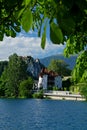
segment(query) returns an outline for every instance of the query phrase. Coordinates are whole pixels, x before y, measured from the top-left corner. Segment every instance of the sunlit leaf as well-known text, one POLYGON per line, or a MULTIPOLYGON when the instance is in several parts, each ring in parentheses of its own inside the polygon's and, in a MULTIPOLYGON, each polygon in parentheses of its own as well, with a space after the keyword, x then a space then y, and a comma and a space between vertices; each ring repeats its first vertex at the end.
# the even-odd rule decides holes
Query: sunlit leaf
POLYGON ((32 15, 31 11, 28 7, 28 9, 24 11, 21 22, 23 28, 27 33, 29 31, 32 25, 33 18, 32 15))
POLYGON ((21 18, 20 17, 23 13, 25 9, 24 7, 23 9, 22 9, 18 12, 17 13, 17 18, 21 18))
POLYGON ((32 1, 30 0, 24 0, 26 6, 32 1))
POLYGON ((41 40, 41 48, 44 49, 45 48, 46 40, 46 27, 45 25, 44 29, 41 40))
POLYGON ((40 0, 39 2, 40 4, 44 4, 44 0, 40 0))
POLYGON ((75 82, 75 80, 79 82, 82 81, 80 82, 85 81, 83 82, 87 81, 87 73, 86 75, 87 71, 87 50, 83 51, 82 54, 81 52, 77 58, 75 67, 74 68, 72 75, 72 77, 74 80, 75 82))
POLYGON ((59 44, 63 42, 63 35, 61 30, 58 26, 58 25, 52 22, 50 26, 50 35, 51 41, 55 44, 59 44))

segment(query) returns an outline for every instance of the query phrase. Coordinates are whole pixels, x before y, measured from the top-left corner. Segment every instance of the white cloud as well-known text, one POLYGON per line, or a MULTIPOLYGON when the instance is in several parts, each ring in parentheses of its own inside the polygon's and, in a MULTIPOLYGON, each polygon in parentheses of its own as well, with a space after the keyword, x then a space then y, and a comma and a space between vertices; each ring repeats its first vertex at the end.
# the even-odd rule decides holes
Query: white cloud
POLYGON ((0 43, 0 60, 7 60, 9 56, 13 54, 13 53, 17 53, 18 55, 25 56, 31 56, 35 58, 41 58, 56 54, 61 53, 63 50, 65 46, 61 45, 55 45, 50 42, 47 40, 45 49, 43 50, 40 45, 41 41, 41 39, 37 37, 33 37, 25 36, 21 34, 15 38, 7 37, 5 36, 3 41, 1 42, 0 43))

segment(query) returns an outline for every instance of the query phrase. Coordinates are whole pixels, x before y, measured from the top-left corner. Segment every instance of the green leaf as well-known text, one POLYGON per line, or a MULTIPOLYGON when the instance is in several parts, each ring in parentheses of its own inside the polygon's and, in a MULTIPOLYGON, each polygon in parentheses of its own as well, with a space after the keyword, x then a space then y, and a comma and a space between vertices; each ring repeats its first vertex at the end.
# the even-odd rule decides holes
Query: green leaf
POLYGON ((38 37, 40 37, 40 34, 41 32, 39 28, 38 33, 38 37))
POLYGON ((41 33, 41 28, 42 26, 40 24, 40 28, 38 30, 38 37, 40 37, 41 33))
POLYGON ((69 34, 72 34, 70 33, 74 32, 75 28, 75 24, 74 20, 70 17, 66 19, 62 19, 62 21, 60 21, 60 26, 63 30, 69 34))
POLYGON ((23 13, 25 9, 24 7, 23 9, 22 9, 18 12, 17 13, 17 19, 19 19, 23 13))
POLYGON ((30 4, 31 0, 26 0, 24 1, 26 6, 29 4, 30 4))
POLYGON ((6 30, 5 32, 6 36, 10 36, 9 30, 6 30))
POLYGON ((87 15, 87 9, 86 9, 84 11, 87 15))
POLYGON ((44 0, 40 0, 39 2, 41 5, 44 4, 44 0))
POLYGON ((0 41, 3 41, 3 37, 4 37, 3 33, 0 32, 0 41))
POLYGON ((10 33, 11 37, 15 38, 16 36, 16 32, 12 29, 11 28, 10 33))
POLYGON ((46 40, 46 25, 44 28, 44 31, 42 35, 41 42, 41 48, 44 49, 45 48, 46 40))
POLYGON ((16 32, 20 32, 21 31, 20 27, 16 26, 14 26, 14 28, 16 32))
POLYGON ((22 16, 21 23, 23 28, 27 33, 29 31, 32 25, 33 18, 32 15, 31 10, 28 8, 29 9, 25 10, 22 16))
POLYGON ((53 22, 52 22, 50 26, 50 35, 51 41, 55 44, 59 44, 63 42, 63 35, 61 30, 58 26, 58 25, 53 22))

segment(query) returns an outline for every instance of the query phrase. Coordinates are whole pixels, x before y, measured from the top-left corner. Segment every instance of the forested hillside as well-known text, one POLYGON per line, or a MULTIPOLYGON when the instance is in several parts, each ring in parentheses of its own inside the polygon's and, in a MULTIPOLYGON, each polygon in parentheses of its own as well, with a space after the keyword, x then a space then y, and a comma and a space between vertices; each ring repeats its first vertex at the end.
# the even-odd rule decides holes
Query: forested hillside
POLYGON ((76 63, 77 55, 71 56, 68 58, 65 57, 61 54, 56 55, 51 56, 41 59, 40 58, 40 62, 46 66, 48 66, 51 60, 54 59, 59 59, 60 61, 60 59, 65 61, 69 66, 69 70, 70 68, 72 70, 74 67, 76 63))

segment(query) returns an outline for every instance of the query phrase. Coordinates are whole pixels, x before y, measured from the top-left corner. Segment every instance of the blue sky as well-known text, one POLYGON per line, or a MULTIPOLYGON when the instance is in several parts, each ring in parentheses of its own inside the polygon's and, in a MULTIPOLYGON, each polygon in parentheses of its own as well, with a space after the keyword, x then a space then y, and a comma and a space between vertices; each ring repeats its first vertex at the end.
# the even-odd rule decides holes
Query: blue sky
POLYGON ((59 45, 52 44, 49 38, 49 29, 47 32, 46 46, 44 50, 42 49, 40 45, 41 41, 41 38, 37 36, 37 32, 29 31, 29 33, 25 33, 23 30, 16 36, 18 37, 14 38, 4 36, 4 40, 2 41, 0 41, 0 60, 8 60, 8 57, 14 53, 16 53, 21 56, 31 56, 36 59, 36 58, 40 58, 38 59, 53 55, 63 53, 64 48, 65 46, 61 44, 59 45))

